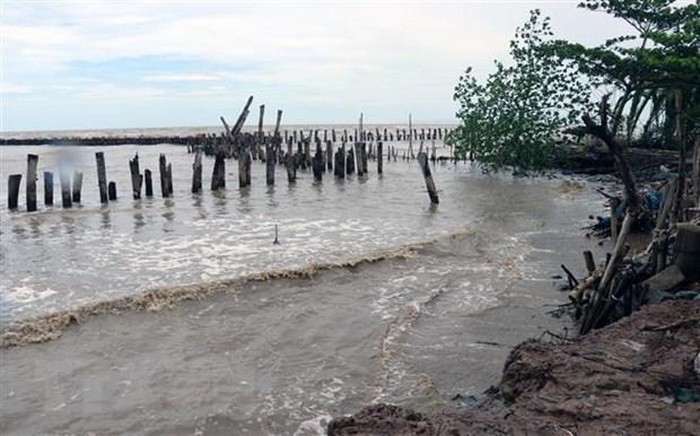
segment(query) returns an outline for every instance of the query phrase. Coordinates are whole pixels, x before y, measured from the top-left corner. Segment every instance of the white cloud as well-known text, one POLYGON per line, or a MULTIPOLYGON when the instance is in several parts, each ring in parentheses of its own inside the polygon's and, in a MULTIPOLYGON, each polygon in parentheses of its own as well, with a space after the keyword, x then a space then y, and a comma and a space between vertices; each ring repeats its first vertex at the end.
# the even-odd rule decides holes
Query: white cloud
POLYGON ((158 74, 154 75, 150 75, 142 77, 142 80, 148 82, 213 82, 220 81, 221 77, 215 75, 197 74, 158 74))
POLYGON ((34 92, 34 88, 31 86, 17 84, 7 83, 0 83, 0 95, 19 94, 29 94, 34 92))
POLYGON ((451 96, 456 79, 471 64, 480 75, 491 69, 491 59, 503 57, 516 26, 526 21, 528 8, 540 7, 562 21, 564 33, 585 39, 619 33, 619 29, 612 30, 603 16, 575 10, 575 3, 501 2, 434 2, 350 1, 234 2, 82 1, 58 2, 4 2, 2 50, 5 82, 26 84, 24 90, 53 89, 57 94, 73 92, 81 98, 145 99, 159 98, 180 81, 196 88, 178 94, 185 108, 187 96, 200 98, 230 91, 245 94, 256 92, 294 107, 298 103, 323 113, 325 105, 376 106, 434 111, 436 107, 443 107, 440 117, 450 117, 453 111, 451 96), (75 65, 118 65, 128 59, 130 67, 141 60, 152 63, 159 58, 190 65, 189 69, 164 70, 152 64, 128 84, 121 75, 107 75, 81 83, 84 72, 75 65))

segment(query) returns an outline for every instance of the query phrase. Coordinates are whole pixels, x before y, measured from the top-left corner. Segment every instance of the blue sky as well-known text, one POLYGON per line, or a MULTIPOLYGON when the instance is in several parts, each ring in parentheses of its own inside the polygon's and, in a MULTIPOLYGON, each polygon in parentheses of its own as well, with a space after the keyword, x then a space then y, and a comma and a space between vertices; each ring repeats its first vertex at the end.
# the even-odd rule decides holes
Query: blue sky
POLYGON ((411 111, 415 122, 453 122, 456 108, 451 98, 459 75, 470 65, 482 76, 488 73, 495 58, 504 59, 513 30, 527 19, 529 9, 538 8, 551 17, 556 36, 593 44, 628 30, 623 22, 575 8, 576 1, 438 1, 434 2, 364 1, 259 1, 255 2, 191 1, 60 1, 0 0, 1 16, 0 127, 2 131, 217 125, 220 114, 233 119, 249 94, 255 96, 254 104, 266 104, 269 114, 281 107, 286 123, 353 123, 362 111, 367 123, 402 123, 411 111))

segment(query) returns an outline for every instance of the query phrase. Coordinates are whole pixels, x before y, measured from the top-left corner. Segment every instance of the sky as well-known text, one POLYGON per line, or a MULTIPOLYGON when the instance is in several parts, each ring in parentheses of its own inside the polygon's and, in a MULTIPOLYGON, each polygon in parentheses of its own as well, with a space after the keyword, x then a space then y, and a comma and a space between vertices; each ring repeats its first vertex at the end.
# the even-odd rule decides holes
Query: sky
POLYGON ((457 108, 452 98, 457 79, 469 65, 479 77, 485 77, 493 67, 493 59, 507 60, 508 44, 517 26, 525 22, 531 9, 538 8, 551 18, 556 37, 595 45, 608 37, 629 33, 627 25, 606 15, 576 8, 576 1, 364 1, 170 1, 130 0, 80 1, 0 0, 0 57, 0 131, 14 131, 218 125, 221 114, 232 123, 249 95, 254 95, 253 105, 265 104, 270 124, 277 109, 284 109, 283 123, 354 123, 363 111, 365 123, 403 123, 411 112, 415 123, 452 123, 457 108))

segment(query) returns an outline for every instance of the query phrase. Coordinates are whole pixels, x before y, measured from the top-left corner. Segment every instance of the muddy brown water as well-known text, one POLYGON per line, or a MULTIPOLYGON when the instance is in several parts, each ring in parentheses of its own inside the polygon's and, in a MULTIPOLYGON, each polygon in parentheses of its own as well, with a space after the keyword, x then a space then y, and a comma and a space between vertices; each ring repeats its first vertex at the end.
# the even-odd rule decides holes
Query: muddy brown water
MULTIPOLYGON (((230 286, 222 292, 155 311, 133 311, 89 317, 54 341, 0 350, 0 431, 4 434, 124 433, 144 434, 320 434, 330 416, 354 412, 367 403, 385 401, 427 411, 446 406, 453 395, 480 391, 497 382, 503 362, 511 346, 546 329, 560 332, 568 323, 545 314, 566 299, 556 288, 561 262, 583 275, 582 250, 593 249, 601 259, 601 247, 581 235, 589 214, 603 211, 593 183, 582 181, 572 184, 560 178, 517 179, 486 175, 467 164, 439 164, 432 169, 442 200, 437 208, 431 207, 416 162, 385 163, 383 178, 371 167, 369 177, 341 182, 328 177, 319 185, 303 172, 295 186, 288 186, 281 170, 275 188, 264 187, 264 164, 253 163, 253 189, 238 191, 235 163, 227 163, 228 189, 220 194, 189 195, 192 157, 180 146, 105 147, 2 147, 0 201, 5 206, 7 173, 23 171, 28 151, 40 155, 39 172, 62 161, 84 170, 83 205, 68 211, 57 206, 34 213, 1 211, 0 310, 3 330, 27 319, 159 289, 195 284, 204 289, 211 283, 264 271, 350 264, 320 271, 309 278, 271 280, 230 286), (156 198, 136 202, 128 198, 128 160, 138 150, 142 168, 154 169, 156 198), (93 152, 105 150, 108 179, 117 181, 121 199, 105 208, 99 205, 93 152), (163 151, 173 164, 175 198, 160 199, 157 180, 157 155, 163 151), (275 223, 279 226, 281 246, 272 245, 275 223), (366 264, 357 261, 378 256, 385 260, 366 264)), ((204 171, 205 188, 214 163, 207 158, 204 171)))

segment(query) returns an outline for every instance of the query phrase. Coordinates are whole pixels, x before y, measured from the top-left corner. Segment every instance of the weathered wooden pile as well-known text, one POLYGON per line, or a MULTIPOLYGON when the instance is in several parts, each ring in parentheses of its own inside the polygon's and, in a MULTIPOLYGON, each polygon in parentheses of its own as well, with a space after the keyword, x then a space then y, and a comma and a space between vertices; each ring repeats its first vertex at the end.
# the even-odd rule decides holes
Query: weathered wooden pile
MULTIPOLYGON (((331 174, 339 180, 357 172, 358 177, 365 177, 370 171, 368 161, 375 161, 377 174, 383 174, 384 159, 398 161, 400 150, 394 146, 390 146, 385 150, 382 138, 394 138, 388 131, 367 132, 363 128, 362 114, 353 137, 345 130, 338 139, 333 129, 330 134, 324 129, 322 142, 319 130, 309 131, 306 136, 303 131, 295 131, 282 137, 280 130, 282 111, 278 109, 274 131, 267 135, 263 130, 265 106, 261 104, 257 133, 242 132, 253 100, 252 95, 247 101, 236 122, 231 128, 222 116, 224 132, 221 136, 200 136, 198 143, 186 143, 188 152, 194 154, 191 193, 202 193, 202 155, 214 156, 215 161, 211 179, 211 191, 226 188, 226 160, 235 159, 238 165, 239 187, 245 188, 251 185, 251 163, 256 160, 266 164, 266 185, 274 186, 276 165, 282 166, 286 171, 288 184, 296 183, 298 171, 312 171, 315 182, 322 182, 324 173, 331 174), (336 139, 340 140, 340 145, 335 145, 336 139), (312 155, 312 140, 315 147, 312 155)), ((405 129, 396 132, 397 138, 407 138, 410 146, 402 152, 402 160, 417 159, 423 174, 431 203, 436 204, 440 201, 428 162, 438 160, 435 140, 447 134, 447 129, 413 129, 409 118, 408 134, 405 129), (416 155, 413 149, 413 137, 430 139, 432 143, 431 155, 424 151, 422 139, 416 155)), ((66 168, 59 168, 63 208, 70 208, 75 203, 81 203, 83 173, 75 170, 72 175, 66 168)), ((147 198, 153 197, 153 176, 150 168, 141 172, 138 153, 129 162, 131 178, 132 196, 135 200, 142 199, 142 190, 147 198)), ((96 152, 96 161, 100 202, 104 204, 117 199, 116 181, 107 181, 104 152, 96 152)), ((26 202, 27 212, 37 211, 36 188, 38 155, 29 154, 27 159, 26 202)), ((171 197, 173 193, 172 166, 162 153, 159 157, 160 190, 163 198, 171 197)), ((11 174, 8 180, 8 209, 17 210, 22 174, 11 174)), ((53 206, 54 172, 44 171, 44 205, 53 206)))

